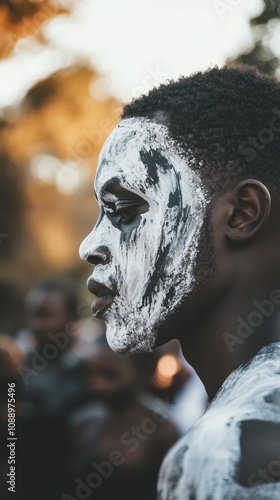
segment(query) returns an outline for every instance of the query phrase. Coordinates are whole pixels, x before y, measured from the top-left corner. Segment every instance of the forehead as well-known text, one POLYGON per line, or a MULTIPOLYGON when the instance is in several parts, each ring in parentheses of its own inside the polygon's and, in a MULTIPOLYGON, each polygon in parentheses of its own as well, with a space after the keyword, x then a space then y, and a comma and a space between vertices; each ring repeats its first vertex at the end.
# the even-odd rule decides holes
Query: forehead
POLYGON ((96 192, 102 194, 103 189, 110 185, 110 181, 118 179, 125 187, 132 188, 136 185, 143 191, 147 188, 147 184, 157 183, 162 173, 168 171, 168 169, 173 168, 180 158, 178 149, 168 135, 168 131, 166 127, 143 118, 130 118, 122 121, 113 131, 108 138, 103 147, 99 157, 95 186, 96 192))

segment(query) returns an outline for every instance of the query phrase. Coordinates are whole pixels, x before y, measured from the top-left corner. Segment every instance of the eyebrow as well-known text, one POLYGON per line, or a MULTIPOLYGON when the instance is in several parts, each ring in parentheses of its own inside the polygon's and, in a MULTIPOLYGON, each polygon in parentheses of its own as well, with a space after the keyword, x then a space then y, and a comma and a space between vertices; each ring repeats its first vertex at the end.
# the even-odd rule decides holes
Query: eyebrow
MULTIPOLYGON (((115 189, 116 185, 120 186, 121 181, 119 177, 114 177, 105 182, 105 184, 101 187, 100 191, 100 195, 101 199, 108 193, 115 194, 115 189)), ((95 185, 94 186, 94 193, 97 203, 99 197, 96 190, 95 185)))
POLYGON ((129 198, 133 198, 137 195, 122 185, 122 180, 118 177, 114 177, 110 179, 102 186, 100 194, 101 199, 105 198, 107 194, 111 194, 117 197, 124 196, 129 198))
POLYGON ((101 192, 101 196, 106 193, 109 192, 113 194, 115 194, 116 187, 122 187, 120 186, 121 182, 121 179, 118 177, 112 177, 112 178, 105 182, 105 183, 102 187, 101 192))
POLYGON ((102 187, 100 191, 100 197, 104 204, 112 200, 108 200, 108 196, 112 195, 112 196, 122 200, 140 200, 142 196, 140 196, 128 188, 122 185, 122 180, 118 177, 113 177, 107 181, 102 187))

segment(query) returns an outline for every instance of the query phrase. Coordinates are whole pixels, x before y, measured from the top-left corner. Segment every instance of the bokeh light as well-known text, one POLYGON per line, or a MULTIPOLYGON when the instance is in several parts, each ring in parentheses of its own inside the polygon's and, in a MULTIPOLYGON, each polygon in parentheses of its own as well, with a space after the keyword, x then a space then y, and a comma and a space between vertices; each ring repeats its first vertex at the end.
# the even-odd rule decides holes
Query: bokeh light
POLYGON ((163 388, 168 388, 172 383, 174 377, 181 369, 182 365, 180 360, 177 356, 170 354, 166 354, 161 357, 158 362, 157 365, 154 377, 154 383, 156 387, 163 388))

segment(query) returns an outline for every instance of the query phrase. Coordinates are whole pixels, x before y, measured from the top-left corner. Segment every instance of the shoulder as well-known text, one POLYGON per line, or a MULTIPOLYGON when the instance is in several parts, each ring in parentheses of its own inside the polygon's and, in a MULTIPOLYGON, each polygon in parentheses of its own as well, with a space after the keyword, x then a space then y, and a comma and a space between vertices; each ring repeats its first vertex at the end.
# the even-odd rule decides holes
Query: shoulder
POLYGON ((188 441, 188 434, 182 438, 173 446, 164 459, 160 472, 158 484, 158 500, 176 500, 184 497, 179 496, 179 489, 181 482, 185 483, 189 479, 184 474, 184 459, 189 448, 188 441))
POLYGON ((237 479, 240 484, 246 487, 252 487, 257 485, 261 485, 278 482, 280 486, 280 422, 276 422, 259 419, 244 420, 240 424, 240 458, 237 470, 237 479))
POLYGON ((236 499, 280 499, 280 423, 264 420, 263 415, 259 410, 251 419, 249 411, 242 408, 235 412, 225 407, 210 409, 179 442, 172 448, 165 459, 161 470, 159 482, 159 500, 184 500, 195 498, 206 500, 219 498, 236 499))

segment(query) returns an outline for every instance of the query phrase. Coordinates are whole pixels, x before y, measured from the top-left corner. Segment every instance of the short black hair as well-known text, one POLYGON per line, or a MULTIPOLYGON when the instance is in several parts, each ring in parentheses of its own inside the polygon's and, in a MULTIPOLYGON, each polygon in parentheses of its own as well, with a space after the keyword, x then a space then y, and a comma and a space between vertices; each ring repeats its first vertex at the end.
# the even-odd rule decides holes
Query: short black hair
POLYGON ((203 72, 199 72, 187 77, 181 77, 176 81, 171 80, 128 104, 124 107, 122 118, 143 117, 166 125, 171 138, 180 145, 183 153, 190 152, 195 161, 191 166, 199 171, 201 176, 210 191, 223 189, 235 181, 252 177, 266 184, 270 188, 280 193, 280 82, 275 78, 261 74, 256 69, 245 66, 225 67, 215 67, 203 72))

